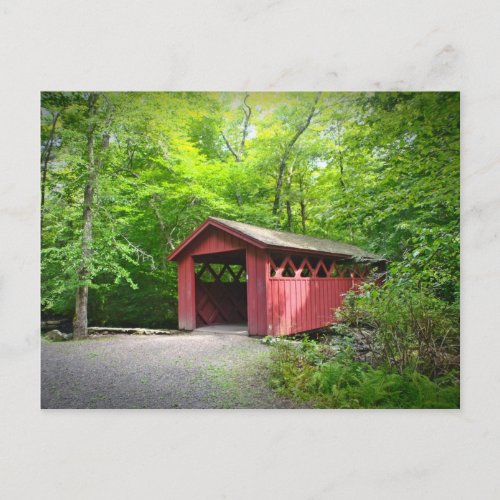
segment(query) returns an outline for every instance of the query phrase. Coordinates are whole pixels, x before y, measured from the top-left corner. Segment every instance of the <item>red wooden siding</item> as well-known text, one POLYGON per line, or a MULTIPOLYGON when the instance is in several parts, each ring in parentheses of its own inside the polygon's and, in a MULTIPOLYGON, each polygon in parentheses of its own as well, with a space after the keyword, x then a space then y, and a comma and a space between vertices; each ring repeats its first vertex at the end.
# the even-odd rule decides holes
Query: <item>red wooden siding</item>
POLYGON ((289 335, 323 327, 335 321, 335 311, 340 305, 346 292, 364 281, 368 267, 342 258, 336 255, 321 255, 296 251, 288 253, 261 248, 218 227, 206 225, 186 241, 183 248, 174 257, 178 261, 179 303, 179 329, 192 330, 203 324, 240 323, 247 321, 249 335, 289 335), (237 265, 245 269, 246 283, 235 275, 229 280, 222 280, 224 266, 237 265), (210 267, 214 279, 203 280, 203 273, 210 267), (195 264, 199 270, 195 275, 195 264), (210 263, 219 265, 211 268, 210 263))
POLYGON ((267 330, 269 335, 287 335, 320 328, 335 321, 335 309, 341 305, 342 295, 355 286, 363 282, 363 278, 269 278, 269 288, 270 322, 272 328, 267 330))
POLYGON ((247 320, 249 335, 265 335, 267 330, 266 289, 266 268, 267 257, 264 251, 215 227, 209 227, 184 249, 179 260, 179 329, 191 330, 209 320, 210 324, 221 323, 241 323, 247 320), (195 284, 194 261, 209 262, 214 259, 218 263, 225 256, 220 252, 227 252, 228 257, 233 258, 234 252, 239 250, 244 251, 247 280, 245 291, 236 285, 236 294, 239 298, 241 311, 241 300, 246 302, 246 318, 242 318, 240 314, 234 314, 230 309, 236 305, 230 303, 228 286, 224 284, 207 283, 203 285, 195 284))
POLYGON ((248 309, 248 329, 249 335, 265 335, 267 330, 266 282, 267 278, 266 271, 266 253, 262 250, 249 245, 246 252, 247 270, 247 274, 248 278, 247 283, 248 309))
POLYGON ((185 250, 186 254, 189 254, 193 256, 203 254, 208 254, 246 248, 247 244, 241 240, 217 228, 209 227, 196 239, 190 243, 185 250))
POLYGON ((195 292, 194 262, 192 256, 186 256, 185 258, 179 261, 178 270, 178 305, 179 329, 184 330, 193 330, 196 326, 195 292))
POLYGON ((330 324, 335 321, 335 311, 341 304, 344 295, 347 291, 363 282, 368 269, 360 264, 350 263, 334 257, 320 257, 311 255, 289 254, 270 254, 266 273, 267 281, 268 324, 267 335, 287 335, 320 328, 330 324))
POLYGON ((244 254, 223 252, 209 255, 212 260, 223 259, 227 260, 229 255, 233 262, 242 259, 240 263, 229 264, 224 262, 216 263, 201 263, 195 268, 196 314, 196 325, 200 326, 225 323, 247 324, 247 294, 246 271, 244 261, 244 254))

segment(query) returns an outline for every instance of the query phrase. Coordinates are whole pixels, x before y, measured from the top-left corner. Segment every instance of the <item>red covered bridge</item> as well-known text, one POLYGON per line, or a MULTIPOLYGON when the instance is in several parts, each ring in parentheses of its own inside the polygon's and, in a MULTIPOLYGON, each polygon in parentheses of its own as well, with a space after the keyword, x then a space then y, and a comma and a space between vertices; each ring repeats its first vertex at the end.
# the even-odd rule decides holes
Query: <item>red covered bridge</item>
POLYGON ((179 330, 192 330, 209 325, 247 325, 248 335, 286 335, 320 328, 334 321, 334 311, 341 303, 343 294, 356 285, 362 282, 371 267, 383 268, 385 262, 383 258, 352 245, 330 240, 261 228, 257 226, 213 217, 208 217, 168 258, 178 262, 178 298, 179 330))

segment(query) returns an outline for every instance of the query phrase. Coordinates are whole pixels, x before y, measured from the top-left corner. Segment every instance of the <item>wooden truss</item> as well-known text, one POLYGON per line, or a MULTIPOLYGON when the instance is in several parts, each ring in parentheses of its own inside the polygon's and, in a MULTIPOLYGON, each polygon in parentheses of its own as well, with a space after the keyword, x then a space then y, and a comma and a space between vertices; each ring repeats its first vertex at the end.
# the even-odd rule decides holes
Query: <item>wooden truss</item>
POLYGON ((348 277, 353 278, 365 278, 369 271, 369 266, 365 264, 356 263, 344 261, 337 261, 331 258, 321 257, 303 257, 288 255, 274 255, 270 257, 270 278, 344 278, 348 277))
POLYGON ((199 266, 195 275, 196 285, 196 302, 197 324, 236 323, 245 323, 247 319, 247 304, 246 271, 243 265, 215 264, 204 263, 199 266))

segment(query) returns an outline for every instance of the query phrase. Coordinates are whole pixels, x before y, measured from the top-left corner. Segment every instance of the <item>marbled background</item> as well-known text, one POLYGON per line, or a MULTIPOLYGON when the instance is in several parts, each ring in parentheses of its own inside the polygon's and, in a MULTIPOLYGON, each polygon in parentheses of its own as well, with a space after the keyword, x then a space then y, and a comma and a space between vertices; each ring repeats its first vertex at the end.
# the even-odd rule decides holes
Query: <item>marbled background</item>
POLYGON ((282 0, 158 1, 29 1, 0 0, 1 135, 0 175, 0 496, 7 499, 58 498, 318 499, 329 498, 420 498, 491 499, 500 497, 500 332, 497 314, 500 309, 500 155, 499 146, 500 88, 500 5, 499 1, 385 0, 373 1, 282 0), (39 90, 460 90, 462 103, 462 409, 458 411, 97 411, 39 411, 39 90))

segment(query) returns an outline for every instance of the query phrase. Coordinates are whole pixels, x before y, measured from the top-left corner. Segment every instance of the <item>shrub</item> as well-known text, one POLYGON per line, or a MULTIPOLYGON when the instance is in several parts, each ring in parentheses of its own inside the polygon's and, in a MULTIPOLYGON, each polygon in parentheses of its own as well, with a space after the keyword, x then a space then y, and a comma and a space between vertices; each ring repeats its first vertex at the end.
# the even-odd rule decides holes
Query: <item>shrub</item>
POLYGON ((271 355, 272 384, 284 395, 311 402, 314 406, 328 408, 459 408, 459 382, 451 376, 433 381, 424 375, 410 370, 399 373, 383 368, 374 368, 367 363, 353 361, 353 351, 348 347, 334 354, 330 351, 326 352, 321 344, 310 341, 297 345, 285 340, 281 340, 273 344, 271 355))
POLYGON ((401 374, 407 370, 416 370, 432 378, 438 377, 459 366, 459 315, 458 304, 450 304, 437 298, 425 289, 410 285, 403 286, 390 280, 381 287, 368 283, 364 285, 359 292, 350 292, 346 295, 343 307, 336 313, 339 321, 355 329, 369 347, 374 365, 395 369, 401 374))

